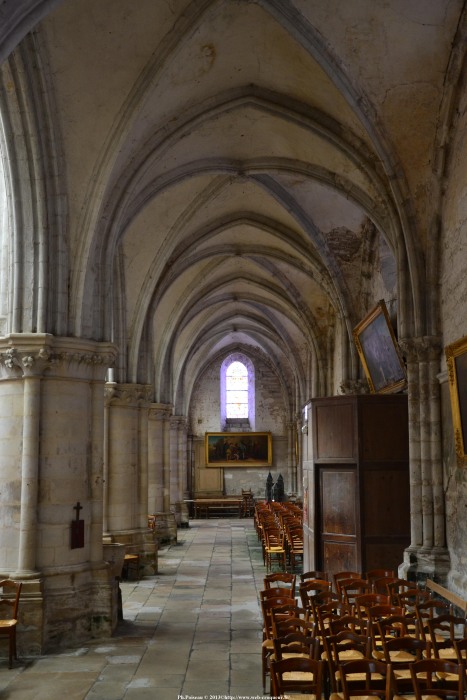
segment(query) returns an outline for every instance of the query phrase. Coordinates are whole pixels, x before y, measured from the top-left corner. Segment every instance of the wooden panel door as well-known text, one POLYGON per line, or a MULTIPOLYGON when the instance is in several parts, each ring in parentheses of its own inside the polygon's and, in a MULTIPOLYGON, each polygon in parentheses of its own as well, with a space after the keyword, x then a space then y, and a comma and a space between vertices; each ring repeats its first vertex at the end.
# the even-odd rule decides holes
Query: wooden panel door
POLYGON ((328 571, 331 575, 339 571, 347 570, 360 571, 359 533, 359 501, 356 466, 333 466, 335 467, 322 466, 318 468, 319 477, 318 498, 319 527, 318 542, 320 547, 319 558, 319 569, 328 571))

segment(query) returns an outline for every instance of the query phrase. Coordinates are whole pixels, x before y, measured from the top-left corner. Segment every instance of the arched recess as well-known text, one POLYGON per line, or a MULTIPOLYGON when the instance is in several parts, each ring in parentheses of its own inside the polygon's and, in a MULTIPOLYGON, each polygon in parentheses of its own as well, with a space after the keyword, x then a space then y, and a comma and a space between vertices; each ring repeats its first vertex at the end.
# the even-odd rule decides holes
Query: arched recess
POLYGON ((34 35, 29 35, 0 68, 0 122, 5 181, 7 219, 9 284, 8 305, 4 315, 4 332, 10 333, 39 332, 65 336, 68 332, 68 257, 66 241, 66 202, 61 185, 64 172, 58 130, 54 117, 53 93, 48 80, 48 67, 41 48, 34 35))

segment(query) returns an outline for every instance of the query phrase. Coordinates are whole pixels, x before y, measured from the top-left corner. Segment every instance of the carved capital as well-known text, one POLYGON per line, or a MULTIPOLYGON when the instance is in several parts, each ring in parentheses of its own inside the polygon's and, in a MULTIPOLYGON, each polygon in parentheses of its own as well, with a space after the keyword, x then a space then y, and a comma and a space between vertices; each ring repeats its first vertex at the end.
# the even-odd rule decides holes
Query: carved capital
POLYGON ((120 384, 113 382, 111 383, 107 383, 105 387, 105 397, 108 402, 112 404, 117 404, 131 406, 139 406, 150 403, 152 389, 151 385, 129 384, 120 384))
POLYGON ((15 347, 11 347, 0 353, 0 362, 8 376, 40 376, 55 363, 57 362, 57 358, 53 355, 48 347, 30 348, 25 350, 21 350, 15 347))
POLYGON ((161 421, 169 419, 172 414, 173 408, 172 404, 151 404, 149 411, 149 419, 154 420, 161 421))
POLYGON ((113 366, 118 350, 110 343, 100 343, 74 338, 61 338, 46 334, 12 334, 0 340, 0 366, 5 377, 42 376, 47 372, 47 376, 59 376, 68 378, 77 377, 91 380, 104 378, 107 368, 113 366))
POLYGON ((408 362, 424 362, 439 361, 442 351, 442 342, 440 336, 420 336, 418 337, 402 339, 398 342, 408 362))

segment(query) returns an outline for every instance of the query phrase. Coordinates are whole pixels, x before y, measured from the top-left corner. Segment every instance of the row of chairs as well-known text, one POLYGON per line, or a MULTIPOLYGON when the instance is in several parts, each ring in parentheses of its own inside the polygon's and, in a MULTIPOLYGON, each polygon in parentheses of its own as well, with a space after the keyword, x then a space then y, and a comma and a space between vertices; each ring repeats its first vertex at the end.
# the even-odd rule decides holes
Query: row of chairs
MULTIPOLYGON (((285 658, 298 655, 324 663, 325 693, 344 693, 344 684, 341 665, 345 661, 370 661, 383 664, 392 670, 389 674, 391 693, 415 695, 411 664, 429 661, 438 667, 438 687, 442 678, 453 696, 457 694, 464 675, 453 668, 464 663, 467 645, 467 630, 465 618, 454 615, 449 605, 440 600, 425 597, 413 606, 396 606, 387 593, 384 602, 380 602, 382 594, 364 593, 349 605, 344 596, 331 589, 329 577, 315 578, 308 572, 301 576, 296 598, 296 576, 288 573, 278 573, 266 576, 261 597, 264 625, 263 658, 263 688, 269 672, 271 676, 271 690, 274 694, 292 690, 281 685, 281 674, 285 664, 276 665, 285 658), (314 595, 309 596, 309 581, 326 583, 320 589, 316 587, 314 595), (451 664, 450 677, 448 671, 440 672, 441 664, 451 664)), ((418 588, 415 584, 411 589, 416 593, 418 588)))
POLYGON ((289 503, 278 503, 272 502, 256 504, 255 509, 254 521, 258 539, 262 543, 263 561, 268 573, 276 564, 281 571, 294 570, 303 562, 303 510, 295 504, 289 503))
MULTIPOLYGON (((400 696, 395 679, 393 665, 369 658, 363 658, 340 663, 339 672, 341 683, 341 690, 334 696, 339 700, 343 700, 379 698, 383 700, 391 700, 400 696)), ((464 699, 465 677, 465 665, 433 659, 427 659, 413 662, 410 667, 410 688, 407 692, 416 700, 435 700, 444 698, 448 700, 453 698, 464 699), (452 676, 455 680, 448 682, 441 679, 452 676)), ((325 666, 323 661, 305 657, 295 657, 271 661, 271 696, 276 697, 290 697, 290 693, 300 693, 302 697, 318 699, 322 697, 325 666)))

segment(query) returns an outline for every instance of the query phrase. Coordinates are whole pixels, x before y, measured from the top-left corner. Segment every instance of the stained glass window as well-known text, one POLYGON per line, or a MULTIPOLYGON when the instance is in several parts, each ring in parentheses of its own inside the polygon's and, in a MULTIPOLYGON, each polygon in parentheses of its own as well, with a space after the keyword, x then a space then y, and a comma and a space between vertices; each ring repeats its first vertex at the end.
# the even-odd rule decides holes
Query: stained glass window
POLYGON ((242 363, 238 361, 234 361, 229 366, 226 373, 226 414, 227 418, 248 418, 248 372, 246 366, 242 363))

